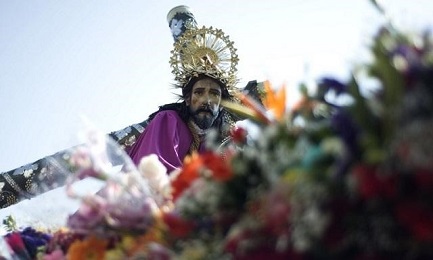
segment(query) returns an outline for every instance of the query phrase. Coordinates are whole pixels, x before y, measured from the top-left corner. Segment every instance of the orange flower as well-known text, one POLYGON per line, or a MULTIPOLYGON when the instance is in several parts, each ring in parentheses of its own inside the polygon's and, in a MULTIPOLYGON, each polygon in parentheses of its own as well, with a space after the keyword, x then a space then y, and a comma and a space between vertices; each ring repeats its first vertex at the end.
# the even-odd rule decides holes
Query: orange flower
POLYGON ((196 153, 195 153, 190 156, 188 156, 184 159, 184 163, 181 171, 171 182, 173 190, 172 194, 174 202, 178 198, 183 191, 189 187, 194 180, 198 178, 199 174, 199 171, 203 165, 203 161, 201 157, 196 153))
POLYGON ((286 107, 286 87, 283 85, 279 90, 275 91, 273 90, 269 81, 265 81, 264 86, 266 94, 264 101, 263 101, 265 106, 268 110, 272 111, 276 119, 280 121, 282 120, 285 113, 286 107))
POLYGON ((240 92, 237 96, 242 103, 243 104, 248 108, 251 109, 254 115, 257 120, 266 124, 268 124, 271 122, 266 114, 266 112, 262 105, 261 105, 256 101, 252 98, 240 92))
POLYGON ((102 239, 96 238, 95 236, 91 236, 82 241, 78 240, 72 243, 68 251, 67 259, 91 259, 100 260, 104 259, 105 255, 105 251, 107 247, 108 242, 102 239))
POLYGON ((309 116, 318 104, 318 102, 311 99, 307 96, 303 95, 292 107, 292 113, 301 114, 305 116, 309 116))
POLYGON ((218 181, 226 181, 230 179, 233 175, 230 167, 227 163, 223 158, 223 157, 211 152, 209 152, 199 155, 196 153, 186 157, 181 171, 178 175, 174 177, 171 184, 173 189, 172 195, 174 202, 200 175, 203 170, 208 169, 211 173, 213 178, 218 181))

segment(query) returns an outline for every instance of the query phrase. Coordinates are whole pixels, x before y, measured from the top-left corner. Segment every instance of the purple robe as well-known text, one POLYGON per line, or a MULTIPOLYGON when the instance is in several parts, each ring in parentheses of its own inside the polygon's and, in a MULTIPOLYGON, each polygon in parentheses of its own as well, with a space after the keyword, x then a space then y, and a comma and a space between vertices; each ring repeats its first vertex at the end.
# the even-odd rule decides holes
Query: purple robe
POLYGON ((161 162, 166 166, 168 173, 182 166, 183 161, 189 150, 193 139, 192 135, 186 123, 181 119, 176 111, 172 110, 165 110, 158 113, 147 126, 144 132, 139 137, 137 141, 127 152, 137 166, 141 159, 145 156, 152 154, 156 154, 161 162))

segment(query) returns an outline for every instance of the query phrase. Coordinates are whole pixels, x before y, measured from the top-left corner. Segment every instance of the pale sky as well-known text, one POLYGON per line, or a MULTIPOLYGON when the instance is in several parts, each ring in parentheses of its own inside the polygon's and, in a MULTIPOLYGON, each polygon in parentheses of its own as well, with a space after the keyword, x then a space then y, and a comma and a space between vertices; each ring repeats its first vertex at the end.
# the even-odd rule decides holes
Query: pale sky
MULTIPOLYGON (((276 87, 285 83, 293 100, 297 94, 297 84, 304 80, 312 80, 324 75, 334 75, 343 79, 356 61, 366 58, 365 48, 373 34, 384 20, 367 0, 255 0, 241 1, 227 0, 207 1, 189 0, 181 1, 107 0, 77 1, 55 0, 21 1, 1 0, 0 8, 0 135, 2 139, 0 149, 0 172, 13 169, 79 143, 76 134, 83 128, 82 117, 89 119, 96 127, 107 133, 142 121, 161 104, 176 101, 172 87, 173 80, 168 63, 173 42, 166 18, 167 13, 171 8, 182 4, 190 6, 199 24, 218 28, 226 32, 235 43, 240 59, 239 66, 240 88, 248 81, 269 79, 276 87)), ((417 29, 432 23, 430 19, 433 4, 432 0, 387 0, 382 2, 394 22, 403 28, 417 29)))

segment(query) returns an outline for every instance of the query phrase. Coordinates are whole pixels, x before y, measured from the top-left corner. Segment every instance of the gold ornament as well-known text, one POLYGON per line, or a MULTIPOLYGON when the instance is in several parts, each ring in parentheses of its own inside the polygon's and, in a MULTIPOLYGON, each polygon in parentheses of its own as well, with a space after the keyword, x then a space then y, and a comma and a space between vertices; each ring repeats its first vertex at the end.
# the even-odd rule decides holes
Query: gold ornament
POLYGON ((171 52, 170 65, 176 80, 182 88, 193 78, 203 74, 216 79, 220 81, 227 86, 229 92, 233 92, 235 86, 238 81, 236 75, 239 58, 233 45, 234 44, 222 30, 211 27, 207 28, 203 26, 202 28, 193 28, 188 30, 174 43, 174 47, 171 52))

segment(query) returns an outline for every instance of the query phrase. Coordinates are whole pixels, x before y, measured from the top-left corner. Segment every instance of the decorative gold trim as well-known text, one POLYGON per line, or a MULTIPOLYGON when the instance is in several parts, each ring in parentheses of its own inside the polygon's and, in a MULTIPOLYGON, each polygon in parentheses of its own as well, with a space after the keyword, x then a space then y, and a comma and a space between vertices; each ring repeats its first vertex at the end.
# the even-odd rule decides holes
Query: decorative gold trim
POLYGON ((239 59, 234 46, 234 42, 230 41, 228 36, 224 34, 222 30, 211 27, 207 28, 203 26, 202 28, 195 28, 188 30, 174 43, 174 47, 171 53, 170 64, 172 71, 179 86, 184 87, 192 78, 202 74, 207 75, 220 81, 228 87, 229 92, 232 92, 238 80, 236 76, 237 70, 237 66, 239 59))

